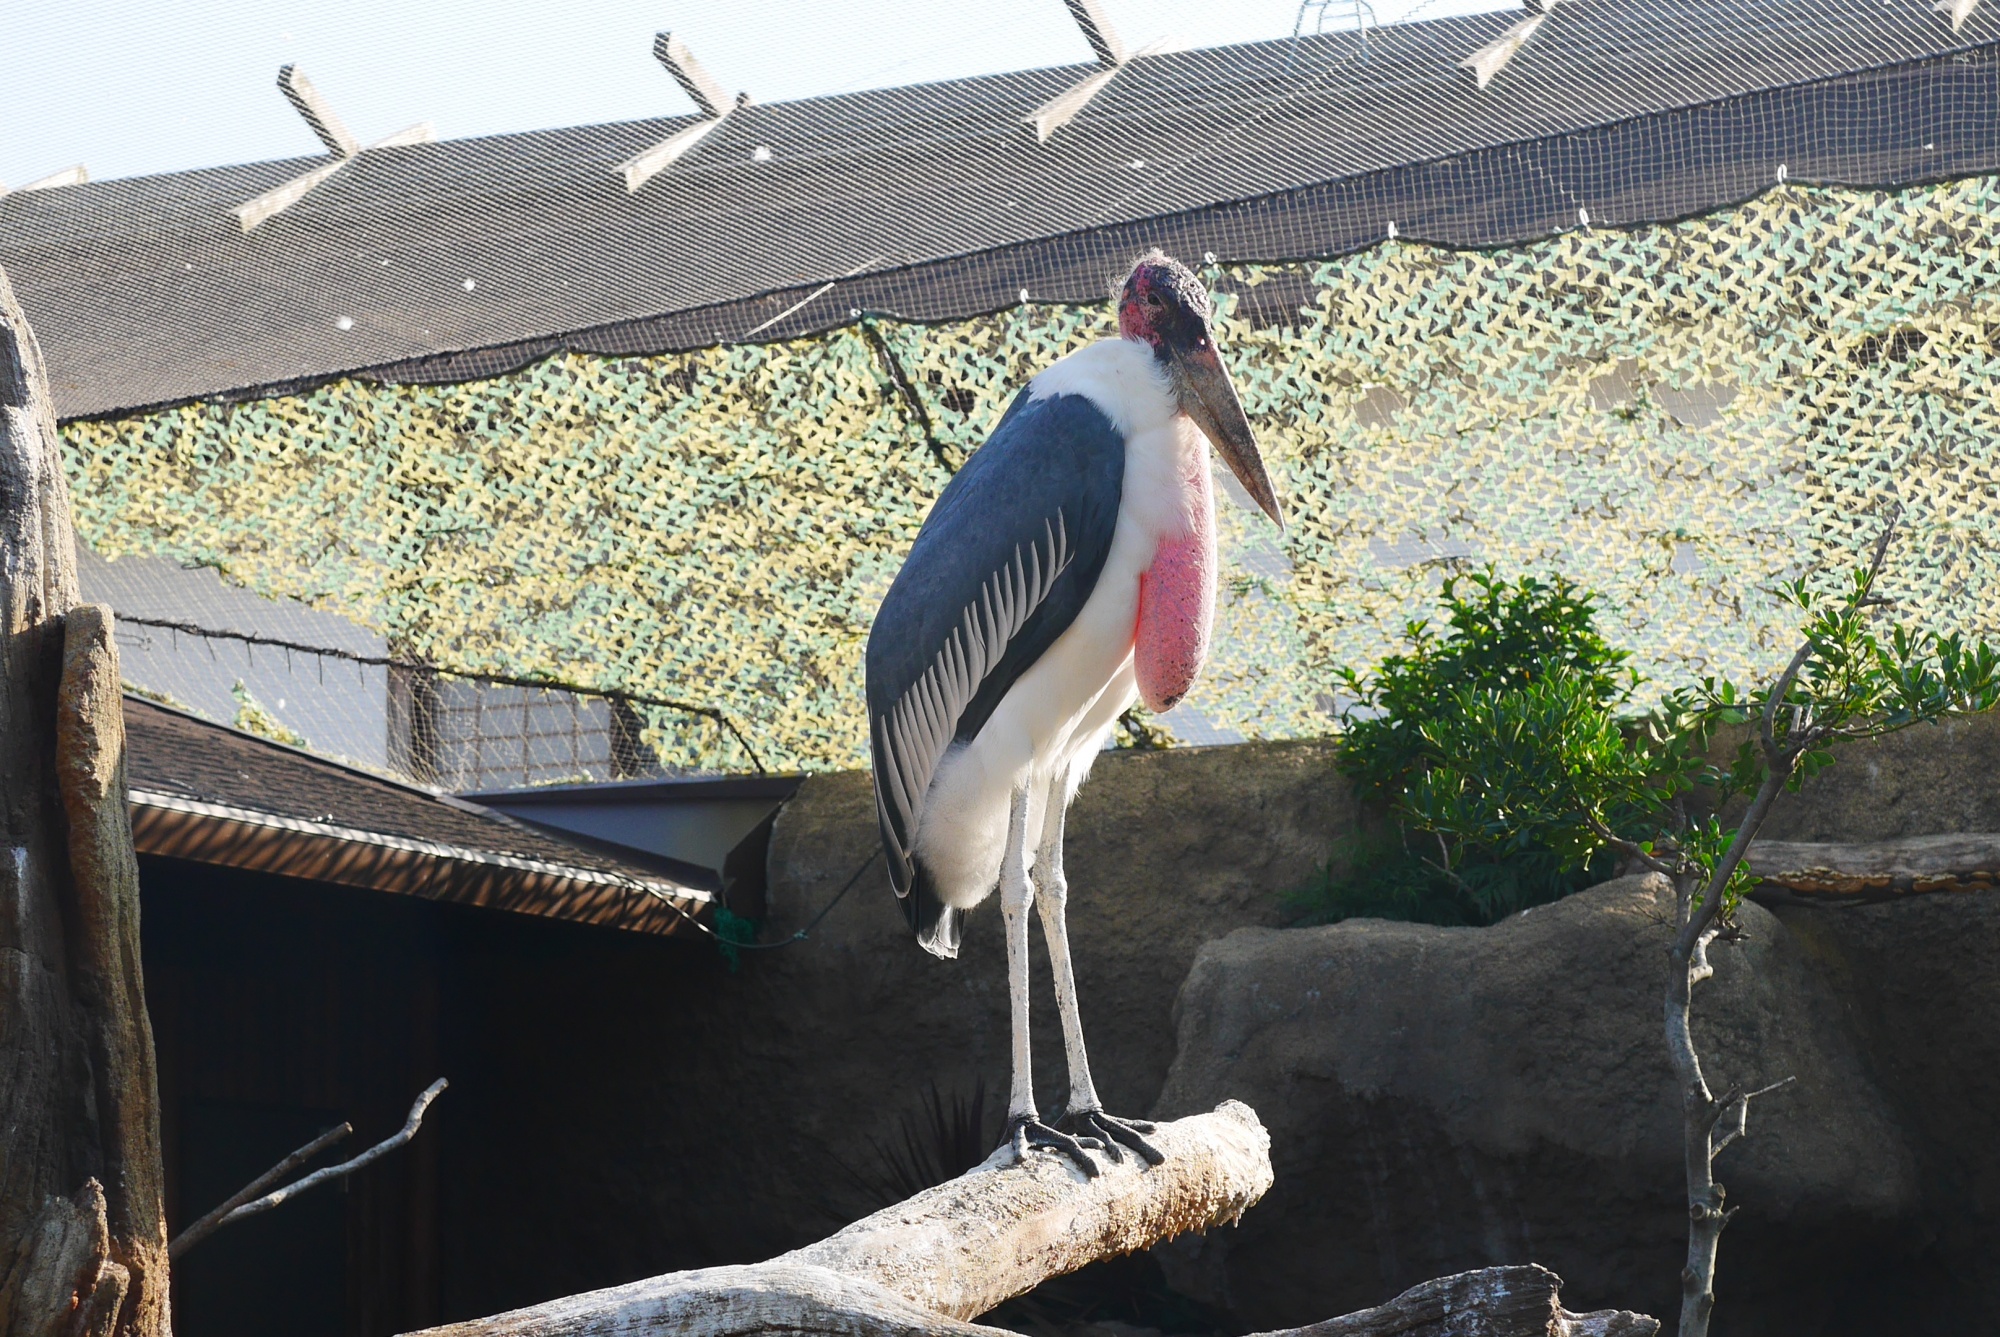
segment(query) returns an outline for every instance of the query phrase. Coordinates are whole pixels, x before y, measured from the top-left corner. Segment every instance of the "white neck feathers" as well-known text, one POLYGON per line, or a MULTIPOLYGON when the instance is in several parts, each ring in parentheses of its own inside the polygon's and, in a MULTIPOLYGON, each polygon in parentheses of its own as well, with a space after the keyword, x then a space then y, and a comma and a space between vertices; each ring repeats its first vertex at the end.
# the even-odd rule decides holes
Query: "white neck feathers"
POLYGON ((1073 393, 1091 400, 1126 438, 1167 424, 1178 411, 1167 376, 1148 345, 1120 338, 1099 341, 1063 357, 1034 378, 1029 389, 1034 399, 1073 393))

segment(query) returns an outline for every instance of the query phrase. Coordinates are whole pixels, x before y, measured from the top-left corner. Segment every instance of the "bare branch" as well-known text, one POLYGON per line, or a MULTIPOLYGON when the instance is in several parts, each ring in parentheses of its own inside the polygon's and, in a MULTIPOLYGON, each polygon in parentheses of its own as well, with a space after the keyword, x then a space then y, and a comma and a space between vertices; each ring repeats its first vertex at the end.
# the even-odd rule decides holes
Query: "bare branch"
MULTIPOLYGON (((1419 862, 1433 869, 1452 884, 1458 891, 1465 892, 1471 891, 1464 879, 1450 867, 1450 854, 1442 831, 1435 831, 1431 833, 1435 838, 1440 852, 1439 860, 1433 860, 1427 857, 1419 856, 1419 862)), ((1404 844, 1408 850, 1407 837, 1404 844)))
MULTIPOLYGON (((391 1136, 348 1161, 316 1171, 291 1184, 236 1206, 209 1227, 209 1231, 281 1205, 292 1198, 323 1183, 352 1174, 392 1151, 408 1143, 420 1128, 426 1108, 449 1084, 441 1077, 419 1094, 412 1106, 404 1126, 391 1136)), ((172 1247, 187 1248, 181 1239, 177 1239, 172 1247)), ((326 1143, 335 1140, 325 1136, 326 1143)), ((277 1177, 275 1171, 268 1179, 277 1177)))
POLYGON ((1424 1282, 1378 1307, 1300 1327, 1257 1334, 1253 1337, 1428 1337, 1475 1333, 1483 1337, 1550 1337, 1657 1337, 1660 1324, 1650 1317, 1625 1311, 1603 1311, 1576 1315, 1560 1306, 1560 1278, 1533 1264, 1490 1268, 1424 1282))
POLYGON ((1660 859, 1642 846, 1628 839, 1618 836, 1595 813, 1585 809, 1580 809, 1586 823, 1593 833, 1608 846, 1639 862, 1652 871, 1671 876, 1676 872, 1675 866, 1660 859))
POLYGON ((1731 1086, 1720 1098, 1712 1099, 1707 1103, 1706 1110, 1695 1117, 1691 1121, 1696 1130, 1705 1133, 1713 1129, 1742 1096, 1741 1088, 1731 1086))
MULTIPOLYGON (((955 1334, 959 1337, 1005 1337, 992 1327, 967 1328, 964 1322, 1045 1281, 1103 1257, 1145 1248, 1182 1232, 1212 1230, 1237 1219, 1272 1186, 1269 1135, 1246 1105, 1227 1100, 1216 1111, 1159 1124, 1148 1136, 1165 1155, 1164 1164, 1150 1167, 1134 1155, 1099 1163, 1100 1174, 1091 1178, 1065 1156, 1039 1152, 1017 1162, 1010 1144, 969 1172, 868 1217, 819 1242, 759 1264, 679 1272, 551 1301, 511 1313, 427 1330, 428 1337, 633 1337, 640 1333, 696 1337, 746 1337, 768 1333, 955 1334)), ((1540 1311, 1544 1332, 1552 1306, 1544 1291, 1540 1311)))
MULTIPOLYGON (((1767 697, 1760 721, 1760 738, 1768 767, 1790 766, 1786 751, 1795 756, 1809 748, 1815 740, 1795 744, 1792 748, 1780 750, 1775 739, 1775 725, 1778 712, 1813 650, 1810 638, 1799 648, 1767 697)), ((1882 568, 1902 512, 1899 503, 1892 512, 1879 537, 1853 606, 1859 608, 1885 602, 1872 594, 1873 586, 1882 568)))
POLYGON ((1689 955, 1688 974, 1690 989, 1694 985, 1713 977, 1714 969, 1707 956, 1707 948, 1716 935, 1716 929, 1711 927, 1696 940, 1689 955))
POLYGON ((169 1246, 169 1259, 176 1259, 219 1227, 231 1213, 310 1160, 320 1152, 353 1132, 351 1123, 343 1123, 325 1131, 287 1156, 174 1237, 169 1246))
POLYGON ((1718 1115, 1726 1118, 1733 1113, 1733 1121, 1725 1123, 1723 1136, 1713 1144, 1710 1153, 1711 1160, 1734 1141, 1746 1134, 1748 1105, 1751 1100, 1774 1092, 1795 1081, 1796 1076, 1790 1076, 1747 1094, 1734 1089, 1719 1103, 1718 1115))
POLYGON ((1775 741, 1775 721, 1777 711, 1812 652, 1813 647, 1809 638, 1797 651, 1767 697, 1760 721, 1760 740, 1764 751, 1767 769, 1775 769, 1784 764, 1783 755, 1775 741))
POLYGON ((1723 894, 1788 777, 1789 766, 1784 773, 1773 767, 1767 767, 1765 778, 1756 796, 1740 823, 1735 836, 1719 861, 1704 892, 1701 906, 1690 918, 1675 941, 1672 954, 1679 960, 1690 959, 1700 941, 1713 925, 1721 911, 1723 894))
POLYGON ((1744 1094, 1742 1098, 1746 1104, 1750 1100, 1773 1093, 1782 1088, 1797 1081, 1796 1075, 1785 1078, 1753 1091, 1744 1094))
POLYGON ((1862 593, 1864 600, 1871 596, 1874 583, 1884 564, 1887 552, 1903 514, 1903 505, 1898 501, 1893 507, 1876 544, 1863 584, 1862 593))

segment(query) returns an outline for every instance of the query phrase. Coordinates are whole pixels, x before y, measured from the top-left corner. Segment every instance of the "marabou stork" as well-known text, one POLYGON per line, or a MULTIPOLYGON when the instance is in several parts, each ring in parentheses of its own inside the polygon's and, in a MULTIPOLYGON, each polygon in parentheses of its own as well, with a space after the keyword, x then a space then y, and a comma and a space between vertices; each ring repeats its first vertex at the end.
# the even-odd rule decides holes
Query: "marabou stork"
POLYGON ((1064 813, 1119 716, 1139 697, 1152 711, 1167 711, 1187 693, 1207 654, 1218 563, 1208 442, 1260 507, 1282 529, 1280 509, 1244 412, 1213 341, 1211 301, 1193 272, 1157 250, 1136 261, 1117 296, 1121 338, 1100 341, 1066 356, 1035 376, 939 497, 875 618, 867 649, 867 691, 878 816, 891 879, 921 946, 940 957, 956 957, 964 914, 998 887, 1006 934, 1012 1032, 1009 1138, 1018 1157, 1039 1146, 1065 1153, 1094 1177, 1093 1149, 1121 1159, 1120 1145, 1157 1164, 1150 1124, 1106 1115, 1091 1083, 1065 928, 1064 813), (1037 903, 1048 946, 1068 1060, 1069 1106, 1054 1127, 1041 1121, 1033 1095, 1028 1018, 1028 908, 1037 903))

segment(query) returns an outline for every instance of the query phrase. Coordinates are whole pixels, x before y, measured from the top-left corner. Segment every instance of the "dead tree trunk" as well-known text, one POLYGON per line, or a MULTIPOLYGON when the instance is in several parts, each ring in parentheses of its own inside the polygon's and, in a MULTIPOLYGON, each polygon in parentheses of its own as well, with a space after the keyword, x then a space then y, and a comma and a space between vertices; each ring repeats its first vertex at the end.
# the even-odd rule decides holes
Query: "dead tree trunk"
POLYGON ((1530 1264, 1487 1268, 1421 1283, 1381 1306, 1298 1328, 1262 1333, 1252 1337, 1655 1337, 1661 1327, 1656 1319, 1629 1311, 1609 1310, 1574 1315, 1560 1305, 1561 1279, 1543 1267, 1530 1264))
POLYGON ((41 355, 4 273, 0 273, 0 1074, 0 1337, 165 1337, 170 1332, 156 1078, 139 958, 137 869, 126 810, 120 677, 106 610, 78 607, 71 514, 41 355))
POLYGON ((631 1337, 646 1332, 682 1337, 728 1337, 773 1331, 854 1334, 919 1333, 1000 1334, 967 1321, 1045 1280, 1100 1258, 1136 1251, 1178 1234, 1231 1223, 1272 1184, 1268 1135, 1249 1108, 1231 1100, 1214 1112, 1163 1124, 1151 1140, 1167 1155, 1164 1165, 1149 1168, 1132 1155, 1090 1180, 1060 1155, 1035 1154, 1024 1164, 978 1169, 847 1227, 824 1241, 761 1264, 671 1274, 480 1320, 428 1330, 428 1337, 631 1337))
MULTIPOLYGON (((1093 1261, 1142 1249, 1180 1234, 1231 1224, 1272 1185, 1268 1136, 1249 1107, 1228 1100, 1214 1112, 1161 1125, 1150 1137, 1167 1158, 1150 1169, 1131 1155, 1090 1180, 1060 1155, 1036 1154, 1025 1165, 1003 1164, 1004 1150, 984 1166, 849 1226, 823 1241, 761 1264, 676 1273, 412 1335, 430 1337, 739 1337, 776 1332, 844 1337, 1012 1337, 1004 1330, 971 1322, 1003 1301, 1093 1261)), ((1487 1269, 1422 1283, 1378 1308, 1265 1337, 1654 1337, 1660 1325, 1651 1318, 1619 1310, 1574 1315, 1560 1307, 1559 1277, 1530 1265, 1487 1269)))
POLYGON ((1936 892, 1984 891, 2000 887, 2000 833, 1951 833, 1860 844, 1779 842, 1760 840, 1753 843, 1745 860, 1760 880, 1751 896, 1767 903, 1859 904, 1936 892))

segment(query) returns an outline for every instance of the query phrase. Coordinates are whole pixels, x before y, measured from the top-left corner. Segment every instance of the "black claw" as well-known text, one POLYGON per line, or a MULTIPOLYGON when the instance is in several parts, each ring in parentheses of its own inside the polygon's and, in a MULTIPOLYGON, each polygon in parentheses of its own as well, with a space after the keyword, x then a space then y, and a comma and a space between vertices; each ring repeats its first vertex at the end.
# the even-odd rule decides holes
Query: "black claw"
POLYGON ((1130 1149, 1151 1165, 1163 1164, 1165 1157, 1144 1135, 1156 1131, 1156 1124, 1142 1120, 1127 1120, 1108 1115, 1101 1109, 1068 1110, 1058 1125, 1072 1133, 1090 1135, 1103 1139, 1113 1160, 1122 1160, 1121 1148, 1130 1149))
POLYGON ((1096 1177, 1102 1172, 1088 1152, 1092 1150, 1106 1150, 1106 1142, 1095 1136, 1075 1136, 1043 1123, 1035 1116, 1018 1116, 1010 1122, 1009 1135, 1018 1160, 1025 1160, 1030 1149, 1039 1147, 1066 1155, 1090 1178, 1096 1177))

